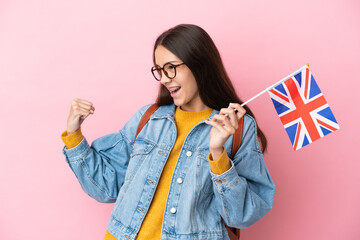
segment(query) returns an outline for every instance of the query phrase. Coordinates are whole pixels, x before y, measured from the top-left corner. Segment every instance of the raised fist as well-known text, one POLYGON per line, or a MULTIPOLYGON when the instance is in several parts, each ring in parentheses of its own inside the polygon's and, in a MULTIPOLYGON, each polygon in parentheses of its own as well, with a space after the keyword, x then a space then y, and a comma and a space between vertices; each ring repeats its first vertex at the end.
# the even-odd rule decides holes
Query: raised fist
POLYGON ((90 114, 94 114, 95 109, 92 103, 88 101, 80 99, 74 99, 71 104, 71 106, 69 116, 67 122, 67 133, 70 134, 78 130, 83 122, 90 114))

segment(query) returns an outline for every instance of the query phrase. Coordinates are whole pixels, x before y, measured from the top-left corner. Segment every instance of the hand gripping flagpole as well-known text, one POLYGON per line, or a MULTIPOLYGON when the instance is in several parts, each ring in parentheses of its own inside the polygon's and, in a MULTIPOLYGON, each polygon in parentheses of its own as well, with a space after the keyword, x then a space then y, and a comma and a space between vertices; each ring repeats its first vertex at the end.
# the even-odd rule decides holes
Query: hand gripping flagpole
POLYGON ((267 88, 263 91, 253 97, 245 102, 240 105, 243 106, 247 104, 264 93, 270 90, 276 86, 287 80, 291 77, 297 74, 303 70, 309 67, 309 64, 307 64, 305 65, 293 73, 284 78, 278 82, 274 84, 267 88))

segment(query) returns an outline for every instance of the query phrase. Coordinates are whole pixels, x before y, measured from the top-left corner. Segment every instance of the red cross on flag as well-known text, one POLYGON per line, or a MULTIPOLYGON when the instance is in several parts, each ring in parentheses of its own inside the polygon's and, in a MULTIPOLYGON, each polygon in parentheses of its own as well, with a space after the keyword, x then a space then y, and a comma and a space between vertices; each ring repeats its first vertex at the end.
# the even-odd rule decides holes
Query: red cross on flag
POLYGON ((297 150, 305 146, 326 135, 339 129, 339 126, 329 106, 308 67, 305 67, 298 73, 272 88, 269 93, 275 108, 283 124, 292 144, 293 148, 297 150))

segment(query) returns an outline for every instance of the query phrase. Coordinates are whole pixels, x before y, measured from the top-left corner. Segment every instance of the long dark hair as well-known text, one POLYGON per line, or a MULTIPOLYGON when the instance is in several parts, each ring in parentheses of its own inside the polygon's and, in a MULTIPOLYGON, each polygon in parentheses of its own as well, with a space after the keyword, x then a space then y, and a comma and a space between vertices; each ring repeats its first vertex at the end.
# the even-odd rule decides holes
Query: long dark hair
MULTIPOLYGON (((156 40, 153 51, 153 61, 155 65, 155 51, 159 44, 163 46, 183 61, 192 72, 196 80, 200 97, 204 104, 209 107, 218 110, 229 107, 229 103, 243 103, 237 95, 232 83, 227 74, 220 56, 219 52, 211 38, 204 29, 198 26, 189 24, 180 24, 162 33, 156 40)), ((168 90, 161 84, 158 96, 156 102, 159 106, 173 104, 173 99, 168 90)), ((265 152, 267 145, 267 141, 265 136, 258 126, 257 134, 261 141, 262 151, 265 152)), ((254 115, 249 108, 245 105, 246 112, 255 119, 254 115)))

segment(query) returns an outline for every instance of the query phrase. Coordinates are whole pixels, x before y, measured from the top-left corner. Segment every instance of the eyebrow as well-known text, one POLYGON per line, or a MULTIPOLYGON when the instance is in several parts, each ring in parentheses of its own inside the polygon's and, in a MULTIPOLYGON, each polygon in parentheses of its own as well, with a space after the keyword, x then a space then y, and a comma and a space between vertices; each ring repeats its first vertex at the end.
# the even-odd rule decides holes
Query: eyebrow
MULTIPOLYGON (((174 61, 169 61, 164 64, 163 65, 162 67, 169 63, 174 63, 179 61, 175 60, 172 60, 174 61)), ((158 66, 161 66, 157 64, 155 64, 158 66)))

